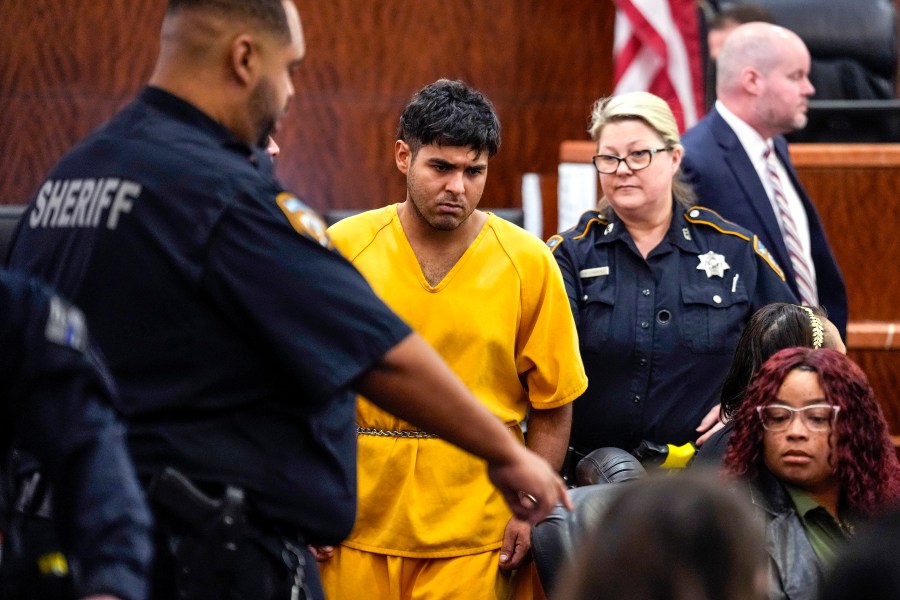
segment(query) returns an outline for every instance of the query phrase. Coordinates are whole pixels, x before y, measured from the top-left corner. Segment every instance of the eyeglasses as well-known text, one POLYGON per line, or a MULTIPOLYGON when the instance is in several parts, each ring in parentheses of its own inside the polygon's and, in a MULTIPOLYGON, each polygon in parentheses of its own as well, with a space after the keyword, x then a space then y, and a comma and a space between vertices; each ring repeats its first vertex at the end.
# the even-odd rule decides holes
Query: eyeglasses
POLYGON ((799 408, 794 408, 780 404, 771 404, 756 407, 764 429, 771 431, 784 431, 789 427, 795 415, 799 414, 803 423, 810 431, 819 432, 827 431, 837 417, 840 407, 827 404, 815 404, 799 408))
POLYGON ((661 152, 666 152, 673 149, 669 147, 662 148, 637 150, 629 153, 624 157, 620 157, 612 155, 597 155, 592 158, 593 163, 598 172, 602 174, 611 174, 616 173, 621 162, 624 162, 630 170, 635 171, 642 170, 650 165, 654 154, 661 152))

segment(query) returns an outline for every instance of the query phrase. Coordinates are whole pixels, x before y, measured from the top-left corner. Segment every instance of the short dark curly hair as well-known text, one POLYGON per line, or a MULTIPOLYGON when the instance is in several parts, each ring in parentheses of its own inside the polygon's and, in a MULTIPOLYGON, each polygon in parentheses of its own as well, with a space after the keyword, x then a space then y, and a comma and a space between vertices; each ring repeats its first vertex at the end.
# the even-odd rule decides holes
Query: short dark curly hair
POLYGON ((486 151, 492 158, 500 148, 500 124, 493 105, 484 95, 458 80, 441 79, 424 87, 414 94, 401 115, 397 132, 397 138, 407 143, 410 147, 414 156, 422 146, 433 144, 444 146, 470 147, 479 153, 486 151))
POLYGON ((166 14, 172 14, 180 10, 207 10, 224 15, 247 19, 257 23, 266 30, 285 40, 290 40, 290 31, 282 0, 169 0, 166 14))
POLYGON ((867 515, 873 515, 895 506, 900 498, 900 464, 890 437, 887 423, 866 376, 854 362, 839 352, 829 349, 789 348, 778 352, 765 362, 752 381, 734 419, 734 427, 724 461, 728 473, 754 481, 765 467, 763 463, 763 427, 755 408, 772 402, 789 372, 798 369, 817 373, 827 403, 841 408, 835 423, 831 460, 835 475, 841 485, 842 500, 854 511, 867 515))

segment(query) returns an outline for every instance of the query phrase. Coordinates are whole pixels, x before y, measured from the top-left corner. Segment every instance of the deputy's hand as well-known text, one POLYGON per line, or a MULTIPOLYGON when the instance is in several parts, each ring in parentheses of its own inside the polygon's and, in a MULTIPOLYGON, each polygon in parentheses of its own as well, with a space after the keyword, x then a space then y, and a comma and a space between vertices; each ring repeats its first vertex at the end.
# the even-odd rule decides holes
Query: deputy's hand
POLYGON ((507 524, 504 532, 504 536, 500 551, 499 562, 499 568, 503 571, 509 571, 518 568, 529 561, 531 557, 531 524, 513 517, 507 524))
POLYGON ((717 420, 717 423, 707 431, 694 442, 695 446, 699 447, 703 445, 710 437, 718 431, 725 427, 723 422, 717 420))
POLYGON ((83 600, 121 600, 119 597, 105 594, 99 595, 93 595, 83 598, 83 600))
POLYGON ((334 551, 334 546, 318 546, 308 545, 308 548, 315 558, 317 562, 325 562, 329 560, 333 557, 334 551))
POLYGON ((507 503, 516 517, 531 524, 536 523, 548 514, 558 502, 571 511, 572 505, 563 480, 544 459, 519 444, 515 444, 510 461, 498 464, 489 464, 488 473, 491 480, 503 495, 507 503))
POLYGON ((724 426, 720 419, 721 403, 712 407, 696 429, 697 432, 703 434, 695 442, 695 446, 700 446, 716 431, 720 429, 724 426))
POLYGON ((719 418, 719 415, 722 409, 722 404, 717 404, 712 407, 697 427, 696 432, 706 434, 700 436, 695 443, 698 446, 704 442, 715 431, 723 427, 722 422, 719 418))

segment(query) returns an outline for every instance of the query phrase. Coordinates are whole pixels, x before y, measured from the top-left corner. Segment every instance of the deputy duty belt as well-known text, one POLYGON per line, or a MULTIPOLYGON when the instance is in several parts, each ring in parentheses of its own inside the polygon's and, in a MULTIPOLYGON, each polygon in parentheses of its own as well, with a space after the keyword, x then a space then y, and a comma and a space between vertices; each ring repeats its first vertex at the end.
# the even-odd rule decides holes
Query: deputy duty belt
POLYGON ((370 428, 357 427, 357 435, 367 435, 383 437, 412 438, 438 438, 438 435, 418 430, 386 430, 370 428))

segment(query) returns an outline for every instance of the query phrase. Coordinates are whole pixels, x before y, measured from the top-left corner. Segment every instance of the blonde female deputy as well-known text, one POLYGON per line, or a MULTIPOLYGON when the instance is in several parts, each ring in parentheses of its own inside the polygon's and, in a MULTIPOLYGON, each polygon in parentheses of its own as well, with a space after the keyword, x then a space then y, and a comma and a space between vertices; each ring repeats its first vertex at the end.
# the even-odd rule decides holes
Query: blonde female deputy
POLYGON ((744 325, 757 309, 773 301, 797 302, 781 271, 754 234, 693 203, 693 192, 678 178, 683 152, 673 114, 665 101, 647 92, 634 92, 599 100, 594 106, 590 131, 599 148, 593 161, 598 171, 603 197, 597 209, 584 213, 575 227, 548 240, 563 274, 578 329, 582 356, 589 379, 589 388, 574 404, 572 445, 577 457, 599 447, 613 446, 631 450, 643 441, 679 445, 695 441, 717 421, 719 391, 744 325))

